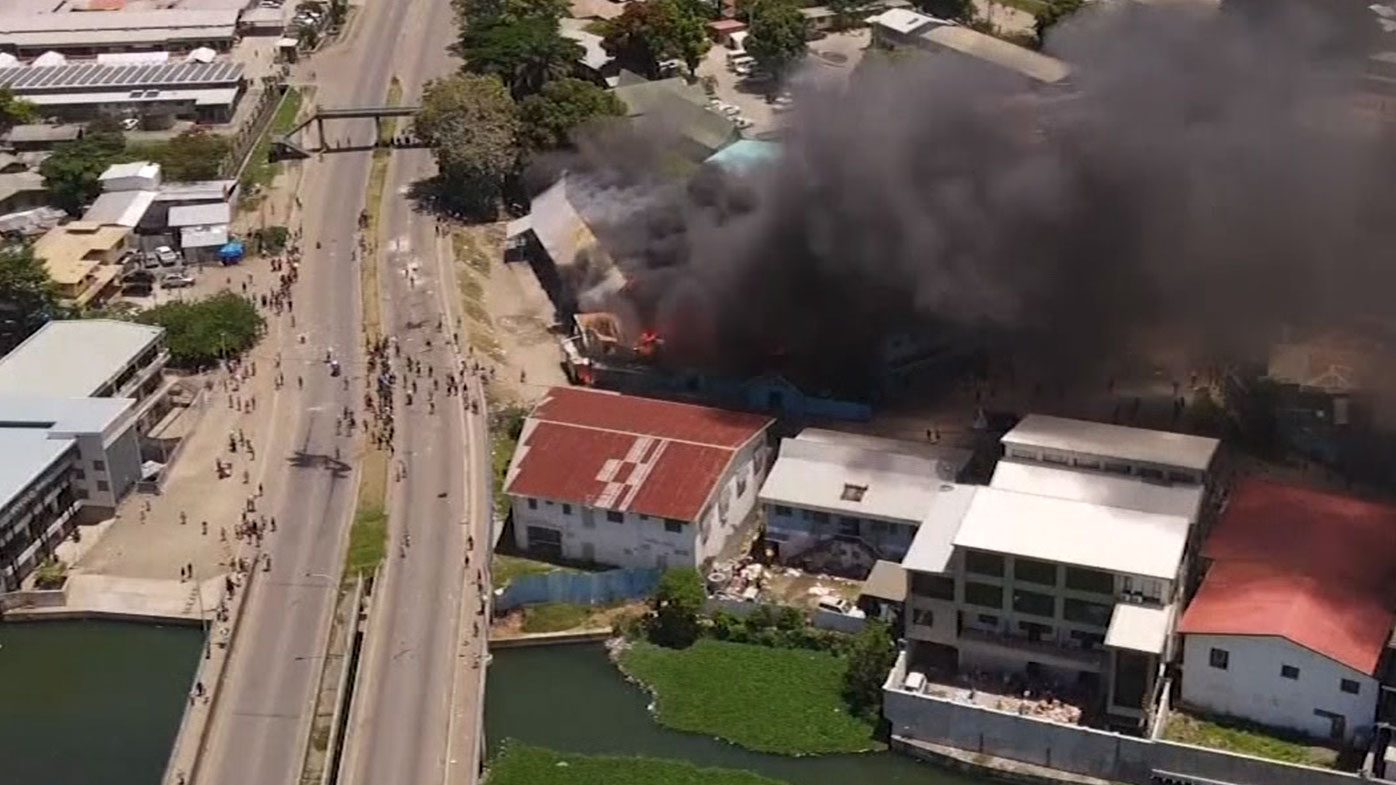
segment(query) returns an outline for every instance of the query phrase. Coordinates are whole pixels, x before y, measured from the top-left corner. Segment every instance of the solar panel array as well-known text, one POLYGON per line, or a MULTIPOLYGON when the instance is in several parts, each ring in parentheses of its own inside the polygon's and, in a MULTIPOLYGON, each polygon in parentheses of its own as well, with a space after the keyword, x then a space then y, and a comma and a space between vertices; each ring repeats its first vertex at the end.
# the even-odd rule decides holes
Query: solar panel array
POLYGON ((0 69, 0 86, 8 87, 17 93, 72 90, 91 91, 168 87, 195 87, 235 83, 241 78, 244 65, 228 61, 209 63, 192 62, 155 64, 111 65, 85 63, 46 67, 17 67, 0 69))

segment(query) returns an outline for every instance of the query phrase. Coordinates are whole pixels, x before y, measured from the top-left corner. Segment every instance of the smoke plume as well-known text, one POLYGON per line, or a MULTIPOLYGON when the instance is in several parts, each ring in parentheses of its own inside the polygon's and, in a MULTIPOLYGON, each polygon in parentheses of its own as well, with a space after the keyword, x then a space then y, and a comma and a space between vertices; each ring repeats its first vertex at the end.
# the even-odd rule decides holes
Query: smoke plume
POLYGON ((1187 6, 1120 3, 1062 24, 1047 50, 1073 66, 1069 87, 1030 91, 1019 78, 955 57, 926 55, 865 63, 846 86, 812 86, 797 92, 797 108, 777 162, 737 176, 708 167, 679 185, 661 164, 664 143, 592 139, 570 167, 590 185, 599 235, 631 283, 621 296, 628 319, 662 334, 671 360, 741 373, 776 369, 814 387, 843 388, 870 377, 890 336, 909 335, 1007 355, 1068 376, 1130 358, 1150 342, 1165 341, 1196 358, 1235 356, 1262 348, 1285 328, 1345 324, 1358 317, 1391 322, 1396 271, 1396 148, 1385 125, 1360 109, 1362 57, 1335 44, 1336 32, 1324 21, 1293 10, 1262 20, 1187 6))

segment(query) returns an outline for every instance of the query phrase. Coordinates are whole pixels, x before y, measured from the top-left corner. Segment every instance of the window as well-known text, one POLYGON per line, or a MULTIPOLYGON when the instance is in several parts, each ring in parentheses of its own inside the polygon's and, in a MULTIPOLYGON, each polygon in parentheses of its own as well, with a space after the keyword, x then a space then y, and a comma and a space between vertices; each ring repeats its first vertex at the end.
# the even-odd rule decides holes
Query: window
POLYGON ((868 488, 866 485, 861 485, 845 484, 840 498, 845 501, 861 502, 868 488))
POLYGON ((790 507, 782 505, 774 505, 774 513, 779 516, 791 516, 792 512, 790 507))
POLYGON ((1284 678, 1293 680, 1297 680, 1299 677, 1299 668, 1292 666, 1282 664, 1280 675, 1284 678))
POLYGON ((1035 456, 1033 452, 1026 450, 1014 448, 1016 449, 1009 449, 1008 452, 1009 457, 1030 460, 1035 460, 1035 456))
POLYGON ((918 608, 913 610, 912 617, 913 623, 917 625, 930 627, 934 625, 934 613, 930 610, 918 608))
POLYGON ((844 516, 840 516, 839 521, 839 534, 844 536, 853 537, 858 537, 860 533, 860 521, 857 517, 844 516))
POLYGON ((606 513, 607 520, 614 523, 623 523, 624 519, 624 515, 622 511, 608 510, 606 513))
POLYGON ((1360 686, 1357 681, 1348 679, 1340 679, 1340 690, 1345 693, 1354 694, 1360 694, 1360 686))
POLYGON ((1013 597, 1013 606, 1014 610, 1022 613, 1051 618, 1055 616, 1055 600, 1052 596, 1035 592, 1023 591, 1015 591, 1013 597))
POLYGON ((1083 568, 1069 566, 1066 570, 1066 584, 1067 588, 1078 591, 1107 595, 1114 595, 1114 577, 1109 573, 1083 568))
POLYGON ((73 492, 74 497, 81 499, 87 499, 89 495, 87 489, 82 487, 77 487, 73 492))
POLYGON ((1191 484, 1195 484, 1195 479, 1193 475, 1186 473, 1173 471, 1168 474, 1170 482, 1176 483, 1191 484))
POLYGON ((81 480, 85 479, 85 471, 80 468, 74 468, 72 471, 72 475, 74 479, 81 480))
POLYGON ((967 572, 983 575, 1001 577, 1005 574, 1003 555, 970 550, 965 553, 965 568, 967 572))
POLYGON ((1064 465, 1068 464, 1069 460, 1065 455, 1049 452, 1044 452, 1042 456, 1043 462, 1064 465))
POLYGON ((1164 477, 1164 474, 1161 470, 1152 468, 1140 468, 1137 474, 1141 477, 1149 480, 1162 481, 1164 477))
POLYGON ((104 461, 100 460, 94 460, 92 463, 94 470, 99 471, 104 471, 106 467, 104 461))
POLYGON ((1023 558, 1015 558, 1013 572, 1015 580, 1048 586, 1055 586, 1057 581, 1057 565, 1046 562, 1023 558))
POLYGON ((97 480, 96 486, 99 491, 105 492, 109 490, 109 485, 107 481, 103 480, 97 480))
POLYGON ((572 515, 572 506, 565 502, 562 506, 562 511, 564 515, 572 515))
POLYGON ((683 529, 683 522, 675 519, 666 518, 664 521, 664 527, 666 532, 671 533, 680 533, 683 529))
POLYGON ((1218 648, 1211 648, 1209 654, 1209 665, 1214 668, 1224 670, 1228 669, 1229 663, 1229 651, 1218 648))
POLYGON ((973 582, 965 582, 965 603, 987 607, 1002 608, 1002 587, 993 585, 973 582))
POLYGON ((826 512, 818 511, 811 511, 809 514, 810 519, 816 523, 825 524, 829 523, 830 519, 830 515, 826 512))
POLYGON ((1098 650, 1103 649, 1105 636, 1100 634, 1087 632, 1080 630, 1071 630, 1069 634, 1070 638, 1078 643, 1080 648, 1088 650, 1098 650))
POLYGON ((1108 627, 1113 610, 1113 606, 1069 598, 1064 601, 1063 615, 1067 620, 1078 623, 1091 625, 1097 627, 1108 627))
POLYGON ((980 624, 992 627, 997 627, 999 623, 999 617, 992 614, 977 614, 977 620, 980 624))
POLYGON ((1075 459, 1073 462, 1076 467, 1094 470, 1100 470, 1101 466, 1101 462, 1097 460, 1075 459))
POLYGON ((528 498, 527 503, 528 509, 532 510, 536 510, 538 507, 537 500, 533 498, 528 498))
POLYGON ((955 585, 953 579, 945 576, 916 572, 911 572, 911 579, 912 592, 918 595, 936 599, 940 599, 953 601, 955 597, 955 585))
POLYGON ((1130 474, 1130 468, 1128 464, 1113 462, 1106 462, 1104 465, 1105 471, 1126 475, 1130 474))

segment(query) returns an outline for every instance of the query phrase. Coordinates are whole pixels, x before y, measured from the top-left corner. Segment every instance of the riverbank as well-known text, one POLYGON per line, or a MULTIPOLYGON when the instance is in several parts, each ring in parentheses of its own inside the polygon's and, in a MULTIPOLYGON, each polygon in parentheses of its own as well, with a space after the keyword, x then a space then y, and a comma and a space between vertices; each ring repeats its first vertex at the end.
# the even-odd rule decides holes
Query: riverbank
POLYGON ((656 721, 677 730, 715 736, 755 751, 787 755, 807 755, 867 752, 882 748, 873 738, 874 725, 850 713, 841 693, 846 660, 825 652, 720 641, 705 638, 684 649, 668 649, 644 642, 632 643, 616 656, 622 671, 647 687, 654 695, 656 721))
POLYGON ((560 753, 542 748, 510 742, 489 766, 487 785, 654 785, 659 782, 668 785, 787 785, 778 781, 742 771, 698 766, 678 761, 639 757, 593 756, 560 753))

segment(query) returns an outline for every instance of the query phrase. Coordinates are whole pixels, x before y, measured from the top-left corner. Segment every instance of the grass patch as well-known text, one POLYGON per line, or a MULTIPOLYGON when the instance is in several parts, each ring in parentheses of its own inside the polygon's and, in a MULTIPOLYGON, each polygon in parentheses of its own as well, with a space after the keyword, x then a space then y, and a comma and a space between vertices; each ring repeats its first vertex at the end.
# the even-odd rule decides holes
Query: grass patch
POLYGON ((301 92, 294 88, 288 88, 268 128, 254 146, 240 177, 241 185, 244 195, 249 195, 251 191, 270 187, 278 170, 278 164, 272 163, 268 160, 273 139, 277 136, 289 132, 297 120, 303 100, 301 92))
POLYGON ((518 556, 513 556, 495 553, 492 558, 491 568, 492 584, 494 589, 502 589, 517 578, 528 575, 546 574, 559 571, 572 571, 572 568, 562 566, 518 556))
POLYGON ((347 581, 359 574, 373 571, 386 555, 388 522, 385 508, 389 457, 385 451, 377 449, 367 449, 361 459, 355 517, 351 526, 349 547, 346 555, 344 575, 347 581))
POLYGON ((845 660, 824 652, 776 648, 703 639, 686 649, 665 649, 641 641, 621 656, 622 669, 651 688, 656 696, 657 721, 678 730, 717 736, 752 750, 790 755, 861 752, 880 748, 872 738, 873 725, 849 713, 841 693, 845 660))
MULTIPOLYGON (((383 118, 379 126, 379 144, 389 145, 396 132, 398 120, 397 118, 383 118)), ((394 75, 390 81, 385 105, 390 107, 399 105, 401 101, 403 90, 400 80, 394 75)), ((384 149, 384 153, 389 152, 384 149)))
POLYGON ((505 744, 503 750, 489 765, 488 785, 658 785, 784 785, 779 781, 738 770, 700 767, 681 761, 636 757, 592 756, 560 753, 538 747, 526 746, 509 739, 505 744))
POLYGON ((584 626, 594 609, 589 606, 570 603, 549 603, 526 607, 521 630, 526 633, 537 633, 560 632, 584 626))
POLYGON ((1337 764, 1337 751, 1296 735, 1291 736, 1282 732, 1237 719, 1217 717, 1205 718, 1172 709, 1163 737, 1174 741, 1292 763, 1329 768, 1337 764))

